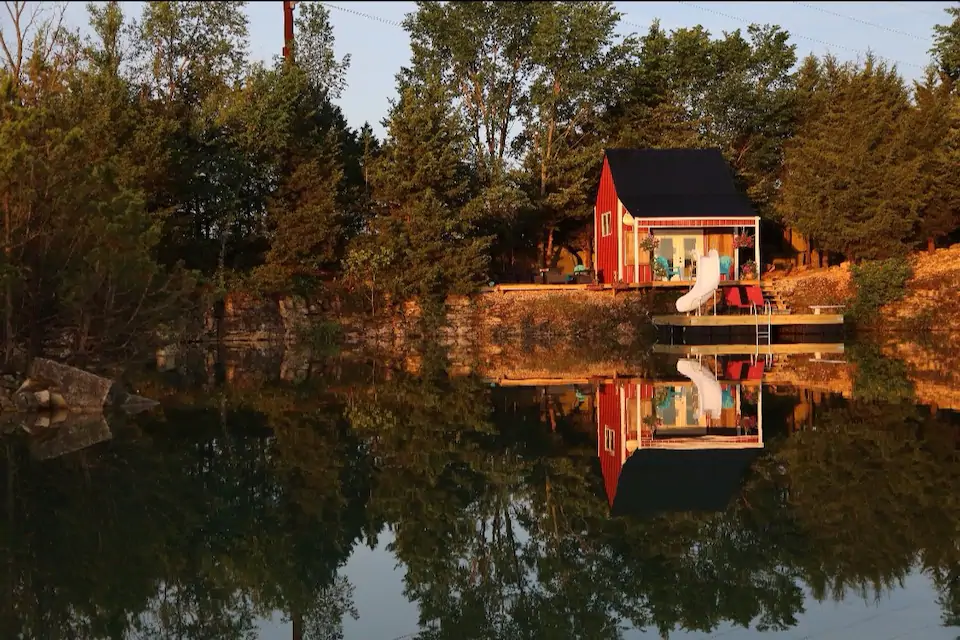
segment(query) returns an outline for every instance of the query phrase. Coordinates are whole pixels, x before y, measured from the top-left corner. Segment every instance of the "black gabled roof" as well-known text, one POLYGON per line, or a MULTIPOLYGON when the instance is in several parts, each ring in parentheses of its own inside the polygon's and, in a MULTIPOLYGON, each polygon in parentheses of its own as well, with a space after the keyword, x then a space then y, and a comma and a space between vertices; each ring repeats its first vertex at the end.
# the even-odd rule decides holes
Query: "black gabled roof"
POLYGON ((651 517, 666 513, 689 512, 722 512, 741 491, 743 481, 752 464, 761 453, 760 449, 706 449, 694 450, 638 449, 628 458, 622 467, 612 510, 613 516, 651 517))
POLYGON ((756 215, 749 201, 737 186, 730 168, 719 149, 643 149, 611 148, 605 152, 618 197, 628 212, 637 217, 751 217, 756 215))

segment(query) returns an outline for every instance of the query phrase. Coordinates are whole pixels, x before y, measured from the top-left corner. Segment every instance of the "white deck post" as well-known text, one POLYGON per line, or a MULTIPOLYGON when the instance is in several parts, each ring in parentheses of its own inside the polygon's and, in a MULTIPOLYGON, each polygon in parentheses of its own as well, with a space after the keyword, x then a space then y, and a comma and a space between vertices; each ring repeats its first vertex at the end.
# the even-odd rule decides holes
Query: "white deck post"
POLYGON ((763 422, 762 418, 763 414, 763 382, 761 378, 757 392, 758 396, 757 405, 757 423, 759 443, 762 447, 763 443, 763 430, 762 428, 763 422))
POLYGON ((597 388, 595 392, 595 411, 597 418, 597 432, 598 436, 597 449, 597 453, 598 457, 601 457, 604 446, 605 434, 601 420, 600 409, 600 385, 597 385, 597 388))
POLYGON ((641 389, 641 384, 636 382, 634 387, 636 396, 636 422, 635 426, 637 437, 637 448, 639 449, 642 438, 643 419, 642 414, 641 389))
POLYGON ((639 284, 640 280, 639 243, 639 223, 638 219, 634 218, 634 282, 639 284))
MULTIPOLYGON (((733 250, 734 268, 734 274, 732 279, 735 281, 740 281, 739 256, 739 248, 735 246, 733 250)), ((738 227, 734 227, 734 236, 739 235, 741 232, 738 227)))
POLYGON ((616 217, 612 224, 615 224, 617 235, 618 256, 617 279, 622 282, 624 278, 623 267, 624 259, 623 226, 622 218, 623 212, 623 206, 618 198, 617 206, 616 217))
POLYGON ((619 390, 620 410, 620 427, 619 450, 618 455, 621 467, 622 467, 626 459, 626 393, 624 387, 620 386, 619 390))
POLYGON ((755 260, 757 271, 757 281, 760 282, 761 275, 760 250, 760 218, 756 216, 755 223, 755 260))

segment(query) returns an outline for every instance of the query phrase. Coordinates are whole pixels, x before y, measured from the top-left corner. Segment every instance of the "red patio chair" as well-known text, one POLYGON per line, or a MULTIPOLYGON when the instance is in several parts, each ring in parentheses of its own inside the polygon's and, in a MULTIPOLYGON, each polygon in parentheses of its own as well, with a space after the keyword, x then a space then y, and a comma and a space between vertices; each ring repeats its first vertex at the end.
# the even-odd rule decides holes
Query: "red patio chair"
POLYGON ((726 287, 725 297, 724 299, 727 307, 734 308, 739 310, 750 309, 750 304, 744 302, 741 296, 740 287, 736 286, 726 287))
POLYGON ((759 360, 752 365, 751 365, 747 373, 747 380, 757 381, 762 380, 764 369, 764 360, 759 360))
POLYGON ((765 310, 766 302, 763 297, 763 293, 759 286, 754 285, 746 287, 747 299, 751 306, 756 307, 758 312, 761 312, 765 310))
POLYGON ((743 368, 744 362, 739 360, 734 360, 727 363, 727 375, 729 379, 734 380, 740 380, 743 372, 743 368))

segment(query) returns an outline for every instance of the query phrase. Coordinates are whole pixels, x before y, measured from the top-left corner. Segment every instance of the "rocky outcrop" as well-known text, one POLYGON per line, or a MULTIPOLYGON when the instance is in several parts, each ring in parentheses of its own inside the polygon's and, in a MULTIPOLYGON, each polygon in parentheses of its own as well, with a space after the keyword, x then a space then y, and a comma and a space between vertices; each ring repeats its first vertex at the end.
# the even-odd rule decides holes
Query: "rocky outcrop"
POLYGON ((73 411, 101 410, 105 406, 114 382, 106 378, 44 358, 34 358, 28 370, 28 380, 24 383, 24 387, 29 387, 39 399, 40 389, 32 389, 40 384, 50 392, 47 408, 68 408, 73 411))
POLYGON ((154 401, 127 392, 112 380, 80 369, 42 358, 36 358, 29 364, 27 377, 19 386, 11 376, 5 376, 0 385, 0 410, 25 413, 38 412, 56 412, 67 411, 75 413, 89 412, 98 413, 108 406, 121 407, 141 407, 155 405, 154 401))
MULTIPOLYGON (((881 310, 881 319, 872 329, 897 332, 936 332, 960 335, 960 297, 956 293, 960 288, 960 244, 930 252, 910 255, 913 276, 906 286, 906 293, 902 299, 886 306, 881 310)), ((852 304, 856 293, 849 262, 834 267, 800 271, 784 276, 771 276, 770 281, 794 313, 808 313, 810 305, 852 304)))

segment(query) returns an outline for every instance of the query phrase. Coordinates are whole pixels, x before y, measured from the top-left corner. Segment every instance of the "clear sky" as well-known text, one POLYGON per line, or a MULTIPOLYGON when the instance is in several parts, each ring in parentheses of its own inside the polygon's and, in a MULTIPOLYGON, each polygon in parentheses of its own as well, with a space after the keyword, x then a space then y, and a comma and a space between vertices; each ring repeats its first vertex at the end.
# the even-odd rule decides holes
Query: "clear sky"
MULTIPOLYGON (((800 58, 811 52, 819 55, 830 52, 842 59, 862 58, 867 49, 896 63, 902 74, 909 80, 920 77, 929 59, 933 25, 948 22, 944 8, 954 3, 945 2, 616 2, 617 8, 624 16, 621 31, 643 33, 656 17, 667 30, 700 24, 715 34, 745 27, 751 23, 775 23, 789 31, 800 58)), ((344 2, 324 3, 330 10, 339 55, 350 53, 352 62, 348 74, 348 87, 339 101, 349 122, 358 127, 368 120, 380 136, 383 130, 380 124, 389 107, 389 98, 394 95, 395 75, 409 60, 408 38, 400 24, 405 15, 416 7, 413 2, 344 2)), ((249 2, 251 57, 267 60, 281 52, 283 38, 282 4, 280 0, 249 2)), ((66 18, 72 26, 85 26, 85 2, 71 2, 66 18)), ((141 2, 124 3, 128 13, 139 13, 141 2)))

